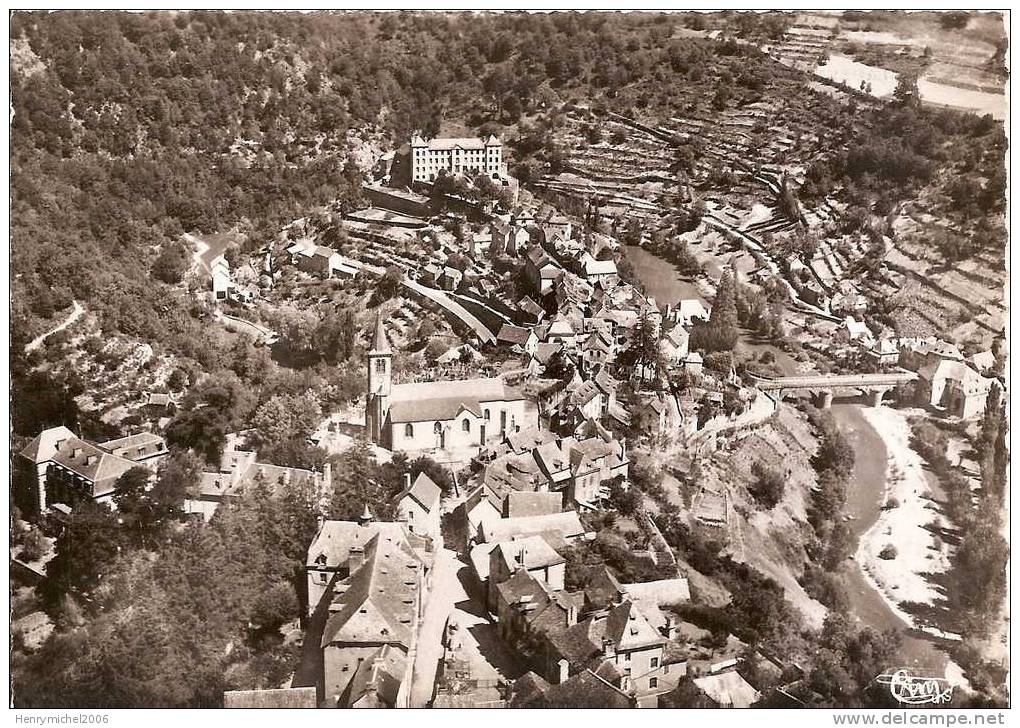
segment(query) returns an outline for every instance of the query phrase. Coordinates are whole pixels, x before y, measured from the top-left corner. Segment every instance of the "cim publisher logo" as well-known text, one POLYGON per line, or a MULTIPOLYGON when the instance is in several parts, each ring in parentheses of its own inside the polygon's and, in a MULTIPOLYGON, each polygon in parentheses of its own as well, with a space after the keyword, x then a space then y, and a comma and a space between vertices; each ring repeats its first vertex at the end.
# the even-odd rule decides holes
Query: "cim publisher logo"
POLYGON ((878 683, 888 685, 891 694, 896 701, 906 705, 945 704, 950 702, 952 697, 952 686, 943 678, 912 675, 907 668, 901 668, 894 671, 881 674, 876 679, 878 683))

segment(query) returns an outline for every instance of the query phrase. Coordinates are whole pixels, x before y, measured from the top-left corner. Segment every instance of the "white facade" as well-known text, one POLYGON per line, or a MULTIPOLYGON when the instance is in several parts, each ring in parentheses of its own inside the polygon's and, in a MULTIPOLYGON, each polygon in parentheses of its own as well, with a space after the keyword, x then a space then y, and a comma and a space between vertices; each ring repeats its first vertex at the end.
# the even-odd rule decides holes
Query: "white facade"
POLYGON ((502 143, 493 135, 487 139, 475 138, 437 138, 426 141, 421 137, 416 135, 411 140, 411 158, 412 178, 414 182, 433 182, 443 170, 455 174, 479 174, 483 173, 492 178, 496 178, 505 174, 502 156, 502 143))

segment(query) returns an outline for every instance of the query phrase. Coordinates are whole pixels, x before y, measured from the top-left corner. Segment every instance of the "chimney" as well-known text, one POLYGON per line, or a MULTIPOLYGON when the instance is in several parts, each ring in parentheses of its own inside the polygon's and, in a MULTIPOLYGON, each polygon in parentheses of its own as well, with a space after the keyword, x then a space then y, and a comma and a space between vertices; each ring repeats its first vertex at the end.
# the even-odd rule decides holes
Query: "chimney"
POLYGON ((410 472, 404 473, 404 486, 405 490, 409 490, 411 486, 411 476, 410 472))
POLYGON ((577 608, 575 604, 570 604, 567 609, 567 627, 577 624, 577 608))
POLYGON ((521 546, 518 550, 516 555, 515 564, 515 571, 525 568, 526 562, 526 546, 521 546))
POLYGON ((559 684, 566 682, 569 676, 569 663, 565 658, 558 661, 558 666, 559 670, 558 681, 559 684))
POLYGON ((327 490, 331 488, 332 482, 332 474, 331 463, 327 462, 323 465, 322 474, 322 478, 324 486, 327 490))
POLYGON ((98 458, 98 456, 94 454, 90 454, 86 459, 86 465, 92 465, 97 462, 98 458))
POLYGON ((614 644, 611 639, 607 638, 603 638, 602 646, 603 648, 603 657, 611 657, 615 655, 615 649, 614 644))
POLYGON ((79 458, 82 454, 82 448, 79 446, 72 448, 72 458, 75 459, 79 458))
POLYGON ((289 468, 284 470, 283 477, 283 484, 286 485, 290 483, 291 477, 291 471, 289 468))
POLYGON ((363 547, 359 546, 354 546, 349 550, 348 559, 348 570, 351 575, 356 572, 364 562, 365 556, 363 547))
POLYGON ((364 509, 359 519, 359 525, 363 526, 367 526, 371 522, 373 518, 372 514, 367 503, 365 503, 364 509))
POLYGON ((676 640, 679 634, 679 620, 676 614, 670 612, 667 617, 666 630, 666 637, 670 640, 676 640))

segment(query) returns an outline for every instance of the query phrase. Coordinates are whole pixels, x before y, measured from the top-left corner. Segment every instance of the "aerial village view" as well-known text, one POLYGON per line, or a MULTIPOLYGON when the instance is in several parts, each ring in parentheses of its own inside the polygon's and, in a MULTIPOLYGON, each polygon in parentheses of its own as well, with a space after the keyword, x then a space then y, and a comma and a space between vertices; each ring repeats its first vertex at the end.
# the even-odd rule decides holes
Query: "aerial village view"
POLYGON ((10 705, 14 708, 901 708, 1001 708, 1009 704, 1006 208, 1008 14, 985 12, 112 12, 10 14, 10 475, 10 705))

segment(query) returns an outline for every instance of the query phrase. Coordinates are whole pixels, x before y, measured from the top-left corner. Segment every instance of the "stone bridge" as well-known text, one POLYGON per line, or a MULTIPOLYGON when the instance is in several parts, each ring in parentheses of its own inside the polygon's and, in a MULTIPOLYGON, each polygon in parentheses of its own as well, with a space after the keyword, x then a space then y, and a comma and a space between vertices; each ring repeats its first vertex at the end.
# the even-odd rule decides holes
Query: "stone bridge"
POLYGON ((854 389, 871 397, 870 402, 871 406, 879 406, 885 393, 889 390, 917 379, 917 373, 904 370, 894 372, 874 374, 850 374, 810 375, 769 378, 750 375, 751 380, 760 390, 774 393, 779 401, 786 393, 806 390, 812 392, 822 409, 831 406, 834 389, 854 389))

